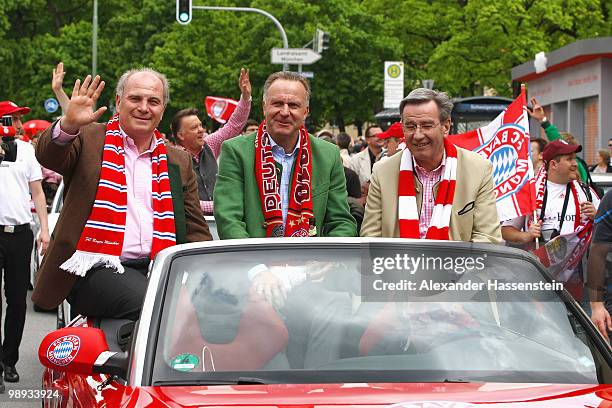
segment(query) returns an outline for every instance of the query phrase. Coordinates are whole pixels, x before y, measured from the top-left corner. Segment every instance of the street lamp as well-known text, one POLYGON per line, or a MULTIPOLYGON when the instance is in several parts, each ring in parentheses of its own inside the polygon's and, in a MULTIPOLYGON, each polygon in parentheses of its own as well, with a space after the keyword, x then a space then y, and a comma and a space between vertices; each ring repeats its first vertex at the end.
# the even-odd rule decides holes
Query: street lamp
POLYGON ((97 73, 97 47, 98 25, 98 4, 97 0, 93 0, 93 19, 92 26, 93 24, 92 35, 92 77, 95 77, 97 73))

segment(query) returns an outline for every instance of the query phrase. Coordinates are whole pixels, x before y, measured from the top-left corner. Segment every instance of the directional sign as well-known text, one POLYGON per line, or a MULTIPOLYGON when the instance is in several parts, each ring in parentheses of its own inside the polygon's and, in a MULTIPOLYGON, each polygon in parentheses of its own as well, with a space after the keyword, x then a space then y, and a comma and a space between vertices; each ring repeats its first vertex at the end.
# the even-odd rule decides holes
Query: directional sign
POLYGON ((297 74, 305 78, 310 79, 314 78, 314 72, 310 71, 304 71, 300 72, 297 72, 297 74))
POLYGON ((276 48, 271 49, 271 63, 276 64, 298 64, 307 65, 312 64, 320 59, 321 55, 308 48, 296 48, 294 49, 276 48))
POLYGON ((50 98, 46 100, 45 99, 44 106, 46 111, 50 113, 52 113, 56 112, 59 106, 59 105, 58 101, 54 98, 50 98))

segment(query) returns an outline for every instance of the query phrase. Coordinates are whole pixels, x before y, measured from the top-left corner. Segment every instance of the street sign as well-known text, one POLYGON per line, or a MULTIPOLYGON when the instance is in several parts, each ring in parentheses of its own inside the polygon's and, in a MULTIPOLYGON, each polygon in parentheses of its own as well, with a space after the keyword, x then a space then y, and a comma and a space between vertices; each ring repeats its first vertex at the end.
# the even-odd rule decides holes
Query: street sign
POLYGON ((299 75, 305 78, 310 79, 314 78, 314 72, 310 71, 303 71, 301 72, 297 72, 298 74, 299 75))
POLYGON ((54 98, 50 98, 46 100, 45 99, 44 106, 46 111, 50 113, 55 113, 58 109, 59 105, 58 101, 54 98))
POLYGON ((308 48, 272 48, 271 53, 271 63, 276 64, 298 64, 307 65, 312 64, 320 59, 321 55, 308 48))
POLYGON ((384 100, 383 107, 386 109, 399 107, 400 103, 404 96, 404 63, 400 61, 384 61, 384 100))

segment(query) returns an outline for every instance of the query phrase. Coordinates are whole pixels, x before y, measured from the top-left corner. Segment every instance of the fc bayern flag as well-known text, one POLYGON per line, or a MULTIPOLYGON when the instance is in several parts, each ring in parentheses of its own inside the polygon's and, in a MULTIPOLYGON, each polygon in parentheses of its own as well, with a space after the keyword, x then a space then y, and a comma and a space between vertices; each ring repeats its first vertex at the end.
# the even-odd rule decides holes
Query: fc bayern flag
POLYGON ((216 97, 212 96, 207 96, 205 99, 205 103, 206 109, 208 116, 220 123, 224 124, 228 121, 235 109, 239 102, 229 98, 216 97))
POLYGON ((532 163, 530 159, 530 146, 529 123, 526 107, 526 98, 524 87, 520 95, 497 117, 490 123, 484 127, 461 134, 448 136, 449 140, 458 146, 478 153, 492 162, 493 168, 493 176, 498 214, 501 222, 533 212, 536 208, 534 172, 532 163))

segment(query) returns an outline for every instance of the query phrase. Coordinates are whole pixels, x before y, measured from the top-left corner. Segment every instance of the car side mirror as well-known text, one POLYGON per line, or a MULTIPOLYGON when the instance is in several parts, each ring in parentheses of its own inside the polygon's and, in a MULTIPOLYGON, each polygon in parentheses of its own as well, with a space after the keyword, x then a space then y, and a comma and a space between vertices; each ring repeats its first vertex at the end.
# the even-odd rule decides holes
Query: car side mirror
POLYGON ((100 374, 116 375, 122 378, 126 378, 129 359, 127 352, 118 352, 110 351, 103 331, 97 328, 87 327, 66 327, 49 333, 44 338, 39 347, 38 354, 40 362, 46 367, 56 371, 85 375, 100 374))

